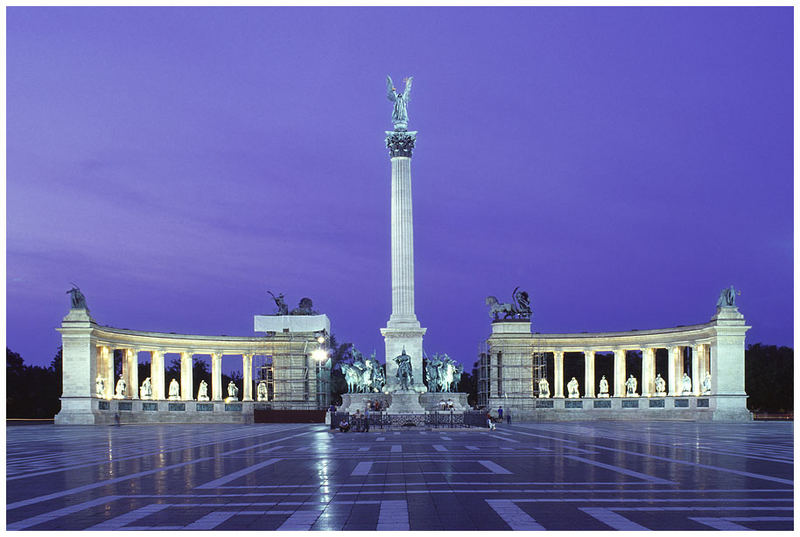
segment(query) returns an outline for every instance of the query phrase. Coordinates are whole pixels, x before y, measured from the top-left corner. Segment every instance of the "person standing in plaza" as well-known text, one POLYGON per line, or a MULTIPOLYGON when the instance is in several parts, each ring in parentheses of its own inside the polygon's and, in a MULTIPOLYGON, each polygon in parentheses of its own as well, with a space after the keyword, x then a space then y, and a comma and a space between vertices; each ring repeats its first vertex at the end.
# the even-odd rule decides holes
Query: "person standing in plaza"
POLYGON ((501 422, 503 419, 503 409, 501 405, 498 409, 498 418, 501 422))
POLYGON ((369 405, 365 408, 364 419, 364 427, 363 431, 365 432, 369 432, 369 422, 370 416, 369 409, 369 405))

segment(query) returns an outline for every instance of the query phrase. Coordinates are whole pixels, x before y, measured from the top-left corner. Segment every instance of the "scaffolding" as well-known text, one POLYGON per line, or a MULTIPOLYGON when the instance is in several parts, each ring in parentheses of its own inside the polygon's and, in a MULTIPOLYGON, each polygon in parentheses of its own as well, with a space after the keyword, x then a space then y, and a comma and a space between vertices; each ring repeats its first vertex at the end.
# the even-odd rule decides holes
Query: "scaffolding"
POLYGON ((254 356, 255 376, 256 382, 265 381, 267 385, 267 402, 271 408, 298 410, 323 409, 329 405, 330 399, 329 391, 330 379, 329 363, 319 363, 310 356, 316 342, 306 334, 285 332, 275 336, 268 336, 270 345, 268 350, 254 356))
POLYGON ((547 368, 546 353, 542 352, 538 340, 528 341, 521 340, 513 342, 503 342, 495 353, 488 341, 482 341, 479 345, 476 367, 478 378, 478 406, 488 407, 494 404, 502 404, 515 406, 528 405, 539 395, 539 381, 547 376, 547 368))

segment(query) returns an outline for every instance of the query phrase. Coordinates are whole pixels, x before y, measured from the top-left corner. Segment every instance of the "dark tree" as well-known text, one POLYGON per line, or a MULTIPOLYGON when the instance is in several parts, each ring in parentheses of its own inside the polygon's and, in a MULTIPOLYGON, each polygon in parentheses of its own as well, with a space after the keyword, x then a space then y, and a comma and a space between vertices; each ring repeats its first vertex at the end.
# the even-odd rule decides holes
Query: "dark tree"
POLYGON ((757 343, 749 346, 745 352, 745 391, 749 396, 747 404, 749 410, 756 412, 774 412, 778 413, 793 412, 793 349, 788 347, 779 347, 757 343))
POLYGON ((60 357, 61 353, 60 348, 49 367, 33 366, 26 366, 21 356, 7 348, 7 394, 6 409, 8 418, 51 419, 60 410, 61 380, 60 357), (58 370, 53 366, 59 365, 58 370))

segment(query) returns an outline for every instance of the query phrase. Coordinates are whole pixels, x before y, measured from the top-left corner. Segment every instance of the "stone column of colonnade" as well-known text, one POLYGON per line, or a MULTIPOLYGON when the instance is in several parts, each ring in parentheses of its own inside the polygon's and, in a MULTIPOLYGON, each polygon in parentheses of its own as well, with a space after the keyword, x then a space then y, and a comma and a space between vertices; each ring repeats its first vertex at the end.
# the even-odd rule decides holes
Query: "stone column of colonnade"
POLYGON ((138 388, 139 384, 138 373, 138 353, 136 349, 129 348, 125 350, 125 358, 127 366, 127 374, 125 380, 127 384, 127 395, 133 399, 139 399, 139 392, 138 388))
POLYGON ((692 390, 692 395, 699 396, 701 393, 701 378, 699 354, 699 349, 702 345, 695 345, 691 346, 691 368, 692 390))
POLYGON ((702 380, 705 376, 707 372, 713 374, 710 370, 710 345, 706 344, 699 344, 698 347, 698 359, 699 365, 698 365, 700 376, 699 380, 701 387, 700 391, 702 394, 702 380))
POLYGON ((564 351, 554 351, 554 383, 553 398, 564 398, 564 382, 563 369, 564 351))
POLYGON ((656 373, 655 356, 655 348, 644 348, 642 351, 642 368, 641 391, 641 395, 645 397, 649 397, 655 394, 655 377, 656 373))
POLYGON ((212 401, 222 401, 222 373, 221 366, 222 352, 216 352, 211 354, 212 362, 212 401))
POLYGON ((252 364, 253 354, 242 354, 243 364, 243 394, 242 401, 253 401, 252 390, 253 386, 252 373, 252 364))
POLYGON ((585 368, 584 382, 585 384, 583 397, 587 398, 591 398, 595 397, 595 352, 590 350, 584 350, 585 368))
POLYGON ((626 358, 626 351, 623 349, 617 349, 613 351, 614 353, 614 384, 613 397, 625 397, 626 366, 625 362, 626 358))
POLYGON ((151 352, 151 382, 153 398, 155 400, 161 400, 166 399, 165 385, 164 350, 149 351, 151 352))
POLYGON ((101 349, 101 358, 103 366, 103 374, 105 382, 105 399, 111 399, 115 392, 114 363, 114 349, 104 345, 101 349))
POLYGON ((185 401, 190 401, 194 399, 193 390, 193 366, 192 361, 193 357, 193 353, 189 351, 184 351, 180 353, 181 357, 180 359, 181 371, 180 377, 181 395, 181 399, 185 401))
POLYGON ((668 348, 669 361, 668 362, 668 372, 669 376, 668 383, 668 396, 676 396, 680 395, 680 379, 682 371, 681 360, 682 362, 681 347, 677 346, 672 346, 668 348))

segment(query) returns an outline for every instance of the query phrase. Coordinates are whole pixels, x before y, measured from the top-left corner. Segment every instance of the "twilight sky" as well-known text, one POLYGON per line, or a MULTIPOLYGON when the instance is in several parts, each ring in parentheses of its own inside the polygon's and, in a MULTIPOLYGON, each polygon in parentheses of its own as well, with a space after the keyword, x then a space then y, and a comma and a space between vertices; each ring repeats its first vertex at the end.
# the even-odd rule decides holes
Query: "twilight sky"
POLYGON ((385 97, 385 76, 414 76, 409 128, 420 131, 412 163, 417 316, 426 328, 425 352, 446 352, 471 368, 480 341, 490 334, 486 295, 509 301, 516 285, 531 293, 535 332, 568 332, 643 329, 708 322, 721 289, 733 283, 743 293, 736 301, 751 326, 747 343, 793 344, 793 24, 791 8, 8 8, 7 13, 7 345, 31 364, 48 364, 61 341, 55 329, 67 312, 70 281, 78 282, 98 323, 122 328, 198 334, 253 335, 253 314, 275 311, 267 289, 285 294, 291 309, 305 295, 330 318, 334 335, 384 359, 380 331, 390 316, 390 163, 384 140, 393 105, 385 97))

